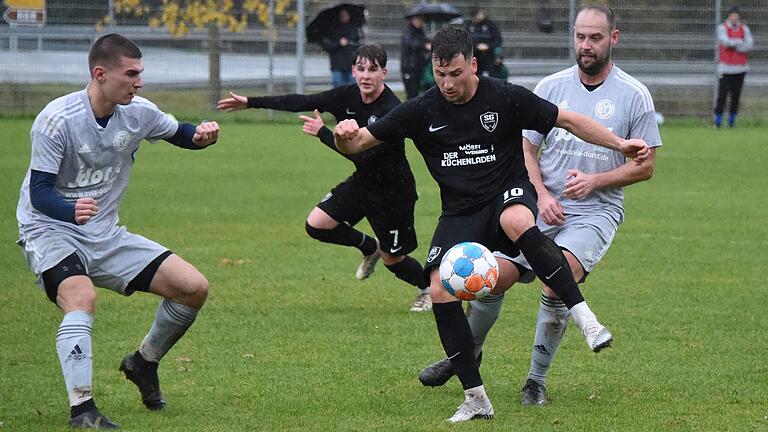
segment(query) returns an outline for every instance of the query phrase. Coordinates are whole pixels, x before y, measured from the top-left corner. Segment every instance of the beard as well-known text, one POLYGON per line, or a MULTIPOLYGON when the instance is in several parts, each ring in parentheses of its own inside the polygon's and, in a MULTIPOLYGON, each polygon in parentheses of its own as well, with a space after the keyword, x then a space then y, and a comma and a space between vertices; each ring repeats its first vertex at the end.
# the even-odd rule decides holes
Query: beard
POLYGON ((581 53, 577 53, 576 61, 581 71, 588 75, 596 75, 601 72, 606 65, 610 63, 611 57, 611 49, 610 45, 606 53, 602 56, 595 56, 590 64, 587 64, 583 61, 581 53))

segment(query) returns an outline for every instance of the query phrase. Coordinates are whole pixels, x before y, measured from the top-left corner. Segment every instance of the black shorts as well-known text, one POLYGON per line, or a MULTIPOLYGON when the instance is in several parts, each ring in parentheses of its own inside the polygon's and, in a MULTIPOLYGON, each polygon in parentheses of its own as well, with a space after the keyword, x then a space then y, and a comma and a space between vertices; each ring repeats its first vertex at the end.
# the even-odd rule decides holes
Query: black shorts
POLYGON ((425 274, 428 278, 432 268, 439 265, 444 254, 453 246, 459 243, 471 241, 482 244, 492 251, 499 251, 512 258, 519 254, 519 250, 503 231, 499 223, 501 214, 506 207, 517 204, 522 204, 531 210, 535 218, 538 212, 537 203, 537 195, 532 184, 527 179, 511 183, 506 191, 484 206, 470 213, 451 215, 441 215, 434 233, 424 268, 425 274))
POLYGON ((414 225, 414 215, 415 199, 396 197, 386 198, 378 197, 374 200, 368 188, 351 176, 331 190, 320 202, 317 206, 338 222, 345 222, 352 226, 366 218, 380 243, 380 247, 383 252, 396 256, 404 256, 417 248, 417 240, 414 225))

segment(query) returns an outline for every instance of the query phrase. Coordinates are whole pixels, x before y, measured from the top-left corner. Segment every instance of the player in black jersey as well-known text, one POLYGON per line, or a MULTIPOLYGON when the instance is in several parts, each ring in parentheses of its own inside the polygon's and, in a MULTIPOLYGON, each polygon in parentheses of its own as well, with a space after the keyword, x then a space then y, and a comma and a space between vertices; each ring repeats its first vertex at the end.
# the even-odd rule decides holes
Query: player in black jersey
MULTIPOLYGON (((308 234, 319 241, 359 248, 364 257, 355 275, 359 279, 366 279, 372 272, 380 256, 386 267, 399 278, 416 287, 419 291, 410 311, 429 311, 432 305, 422 267, 418 261, 407 255, 417 247, 413 213, 417 197, 414 179, 405 155, 403 138, 390 140, 377 148, 355 155, 343 155, 355 164, 356 171, 326 195, 307 217, 306 228, 308 234), (353 228, 363 217, 368 219, 377 239, 353 228)), ((219 101, 218 109, 228 111, 249 108, 266 108, 296 112, 314 110, 314 116, 299 116, 304 122, 303 131, 318 138, 337 153, 332 132, 325 126, 318 112, 330 112, 338 121, 350 119, 360 126, 371 125, 401 102, 385 83, 387 54, 380 46, 363 44, 358 50, 353 72, 357 84, 339 87, 313 95, 292 94, 279 96, 248 97, 232 94, 230 98, 219 101)))
MULTIPOLYGON (((511 257, 523 252, 537 275, 551 287, 568 307, 591 349, 598 350, 610 344, 612 337, 587 306, 574 280, 562 251, 536 227, 537 195, 527 176, 522 149, 522 129, 530 129, 545 134, 555 126, 562 127, 585 141, 620 151, 640 163, 650 152, 643 140, 622 140, 587 116, 562 110, 524 88, 495 79, 476 76, 477 63, 472 54, 472 38, 463 30, 445 27, 433 39, 432 61, 437 86, 419 97, 406 101, 374 124, 361 129, 356 122, 341 121, 334 130, 336 144, 341 151, 352 154, 369 149, 385 141, 410 137, 423 156, 429 170, 441 188, 442 213, 435 231, 425 268, 429 276, 434 315, 442 344, 465 390, 465 401, 448 421, 454 422, 493 417, 493 408, 485 392, 474 354, 473 337, 460 302, 442 287, 437 269, 443 254, 452 246, 462 241, 475 241, 511 257)), ((509 286, 510 277, 519 278, 520 271, 511 261, 500 259, 499 287, 509 286)))

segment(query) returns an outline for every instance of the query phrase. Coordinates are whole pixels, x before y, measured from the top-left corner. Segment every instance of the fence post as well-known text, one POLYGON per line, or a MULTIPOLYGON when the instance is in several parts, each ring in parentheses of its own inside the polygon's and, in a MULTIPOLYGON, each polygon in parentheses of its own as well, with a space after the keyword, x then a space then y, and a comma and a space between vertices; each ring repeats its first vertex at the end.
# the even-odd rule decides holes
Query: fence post
POLYGON ((717 29, 720 24, 720 19, 722 8, 721 0, 715 0, 714 9, 714 40, 715 40, 713 53, 714 63, 714 82, 713 89, 712 106, 711 106, 713 110, 717 99, 717 95, 719 82, 718 70, 719 56, 719 52, 718 47, 719 43, 717 39, 717 29))
POLYGON ((305 4, 304 0, 297 0, 297 14, 298 18, 296 30, 296 55, 297 59, 295 84, 296 88, 296 93, 304 93, 304 67, 305 59, 304 55, 305 25, 305 4))
POLYGON ((211 107, 215 110, 221 91, 220 62, 220 30, 218 24, 214 22, 208 25, 209 47, 209 81, 210 99, 211 107))

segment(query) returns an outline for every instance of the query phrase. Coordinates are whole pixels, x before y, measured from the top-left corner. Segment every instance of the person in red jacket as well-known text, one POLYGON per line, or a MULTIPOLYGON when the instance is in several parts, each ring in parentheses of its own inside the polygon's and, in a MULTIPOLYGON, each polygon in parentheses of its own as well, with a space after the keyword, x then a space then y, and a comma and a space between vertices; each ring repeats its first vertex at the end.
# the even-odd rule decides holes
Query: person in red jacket
POLYGON ((748 56, 753 46, 753 39, 749 27, 741 20, 738 7, 734 6, 729 9, 726 21, 717 27, 718 51, 718 73, 719 79, 717 97, 714 109, 714 126, 720 128, 722 124, 724 106, 727 98, 730 94, 730 101, 728 121, 728 126, 733 128, 738 110, 740 96, 745 76, 749 68, 748 63, 748 56))

